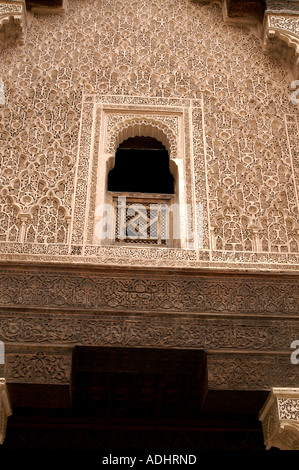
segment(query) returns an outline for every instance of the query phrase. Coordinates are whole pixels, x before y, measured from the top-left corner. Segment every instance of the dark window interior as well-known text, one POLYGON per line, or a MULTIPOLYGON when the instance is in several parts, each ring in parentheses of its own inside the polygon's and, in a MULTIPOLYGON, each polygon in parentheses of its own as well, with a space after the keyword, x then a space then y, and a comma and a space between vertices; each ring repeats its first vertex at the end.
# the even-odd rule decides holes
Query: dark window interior
POLYGON ((130 192, 151 193, 174 194, 174 180, 169 169, 169 157, 168 152, 163 144, 154 138, 148 137, 135 137, 128 139, 121 144, 116 152, 115 165, 108 175, 108 190, 118 192, 130 192))

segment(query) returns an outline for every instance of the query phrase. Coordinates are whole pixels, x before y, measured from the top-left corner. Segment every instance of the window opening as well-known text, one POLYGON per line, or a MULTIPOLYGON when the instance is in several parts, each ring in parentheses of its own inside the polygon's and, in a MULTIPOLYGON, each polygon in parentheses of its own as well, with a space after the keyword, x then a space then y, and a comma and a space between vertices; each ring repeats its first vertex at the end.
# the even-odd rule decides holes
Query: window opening
POLYGON ((136 137, 125 140, 117 149, 114 168, 108 174, 108 189, 113 201, 115 218, 114 229, 116 243, 125 243, 173 246, 173 216, 171 208, 175 198, 175 182, 169 167, 169 154, 164 145, 156 139, 149 137, 136 137))
POLYGON ((117 150, 115 158, 115 167, 110 171, 108 179, 108 190, 112 191, 150 193, 174 194, 174 180, 169 168, 169 157, 168 152, 163 144, 154 138, 146 137, 137 137, 128 139, 121 144, 117 150))

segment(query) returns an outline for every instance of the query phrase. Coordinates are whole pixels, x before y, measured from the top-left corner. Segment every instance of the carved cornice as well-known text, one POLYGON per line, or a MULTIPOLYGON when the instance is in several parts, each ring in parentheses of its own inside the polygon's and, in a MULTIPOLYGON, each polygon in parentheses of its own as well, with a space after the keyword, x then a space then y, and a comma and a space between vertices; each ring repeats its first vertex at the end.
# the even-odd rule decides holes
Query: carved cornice
POLYGON ((5 436, 6 432, 7 422, 8 417, 12 414, 12 411, 5 380, 6 379, 0 378, 0 443, 1 445, 4 441, 5 436))
POLYGON ((67 6, 67 0, 27 0, 27 5, 28 11, 32 12, 33 14, 37 13, 38 14, 65 14, 67 6))
POLYGON ((260 421, 262 421, 265 442, 266 448, 276 447, 282 450, 299 450, 299 388, 273 388, 260 414, 260 421))
MULTIPOLYGON (((265 48, 268 48, 273 38, 277 38, 284 42, 289 48, 294 49, 296 60, 296 67, 298 67, 299 49, 299 4, 297 0, 290 1, 276 0, 267 0, 264 7, 263 2, 257 1, 247 1, 241 2, 229 0, 218 0, 222 7, 223 18, 226 24, 251 28, 259 35, 265 48)), ((195 0, 198 2, 206 2, 206 0, 195 0)), ((279 51, 280 55, 283 51, 279 51)))

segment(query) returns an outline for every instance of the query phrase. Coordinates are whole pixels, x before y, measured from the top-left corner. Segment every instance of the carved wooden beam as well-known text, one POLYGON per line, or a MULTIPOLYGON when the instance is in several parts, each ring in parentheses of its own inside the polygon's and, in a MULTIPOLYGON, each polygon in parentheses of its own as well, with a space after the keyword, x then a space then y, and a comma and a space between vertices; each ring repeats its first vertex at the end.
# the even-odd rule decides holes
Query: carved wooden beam
POLYGON ((266 448, 276 447, 282 450, 299 450, 299 388, 273 388, 260 414, 260 421, 262 421, 265 442, 266 448))
POLYGON ((12 414, 12 410, 10 402, 6 385, 5 379, 1 378, 0 379, 0 443, 1 445, 4 441, 6 430, 8 417, 12 414))

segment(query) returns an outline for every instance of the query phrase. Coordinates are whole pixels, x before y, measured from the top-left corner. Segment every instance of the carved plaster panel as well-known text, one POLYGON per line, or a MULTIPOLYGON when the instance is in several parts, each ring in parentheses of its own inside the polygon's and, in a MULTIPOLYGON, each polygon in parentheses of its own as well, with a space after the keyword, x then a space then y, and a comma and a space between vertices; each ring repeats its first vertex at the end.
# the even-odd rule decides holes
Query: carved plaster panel
MULTIPOLYGON (((201 204, 204 208, 203 214, 207 214, 207 201, 205 183, 205 163, 203 149, 202 111, 198 101, 162 99, 151 98, 104 96, 90 96, 85 98, 83 108, 83 115, 77 167, 75 198, 72 228, 72 245, 103 244, 102 240, 95 236, 95 228, 97 221, 94 216, 101 204, 108 203, 107 194, 107 178, 109 170, 113 167, 115 154, 118 146, 124 139, 141 135, 153 137, 162 142, 168 150, 170 159, 170 165, 174 164, 177 170, 178 203, 183 214, 182 220, 188 220, 185 211, 192 209, 189 228, 193 233, 196 223, 195 204, 201 204), (196 154, 191 152, 191 129, 190 124, 192 120, 197 127, 194 139, 197 143, 196 154), (195 199, 193 192, 194 171, 193 167, 195 158, 198 162, 196 174, 200 182, 195 199)), ((189 248, 189 244, 194 245, 194 239, 185 243, 188 226, 181 223, 182 239, 183 248, 189 248)), ((205 215, 203 243, 204 247, 208 249, 207 219, 205 215)))
POLYGON ((154 1, 132 5, 124 2, 121 14, 114 14, 115 3, 105 0, 99 5, 92 0, 87 3, 70 0, 68 15, 53 18, 49 15, 34 15, 28 32, 30 55, 26 46, 1 50, 4 76, 5 103, 0 106, 0 132, 3 143, 0 150, 0 260, 30 261, 35 258, 42 262, 90 263, 99 265, 212 267, 234 269, 299 270, 298 229, 297 158, 296 111, 290 100, 288 70, 262 50, 259 38, 245 27, 236 28, 225 24, 220 5, 172 0, 162 5, 154 1), (105 172, 101 172, 101 165, 111 164, 114 150, 120 140, 138 128, 152 132, 164 141, 174 162, 180 166, 182 200, 191 206, 193 228, 204 235, 199 250, 185 243, 180 249, 103 245, 94 241, 95 208, 105 188, 105 172), (194 207, 195 203, 202 203, 203 223, 201 228, 194 207))

